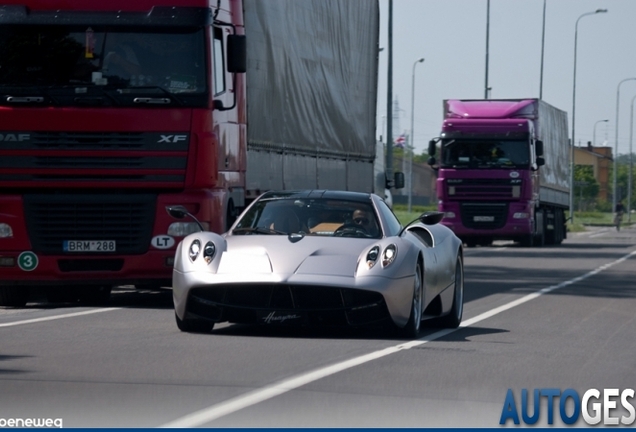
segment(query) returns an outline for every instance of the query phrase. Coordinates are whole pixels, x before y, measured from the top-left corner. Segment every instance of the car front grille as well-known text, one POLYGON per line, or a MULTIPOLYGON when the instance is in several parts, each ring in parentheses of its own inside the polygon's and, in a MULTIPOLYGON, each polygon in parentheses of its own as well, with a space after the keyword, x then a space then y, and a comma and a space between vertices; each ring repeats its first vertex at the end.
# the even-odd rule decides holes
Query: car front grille
POLYGON ((390 316, 383 297, 380 293, 349 288, 337 288, 308 285, 278 284, 249 284, 235 285, 231 284, 196 288, 191 290, 187 307, 189 313, 220 322, 225 321, 245 323, 265 323, 264 316, 272 312, 295 314, 304 318, 299 321, 289 321, 312 325, 365 325, 385 320, 390 316))

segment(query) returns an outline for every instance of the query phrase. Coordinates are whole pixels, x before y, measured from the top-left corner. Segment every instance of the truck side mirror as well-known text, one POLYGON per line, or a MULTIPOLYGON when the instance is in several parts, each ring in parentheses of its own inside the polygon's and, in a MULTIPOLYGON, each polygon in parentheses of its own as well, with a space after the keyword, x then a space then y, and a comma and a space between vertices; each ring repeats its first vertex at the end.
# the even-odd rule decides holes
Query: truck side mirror
POLYGON ((227 40, 227 56, 228 54, 227 67, 229 73, 245 73, 247 68, 246 38, 244 35, 228 35, 227 40))
POLYGON ((428 152, 429 156, 434 156, 436 152, 436 141, 434 140, 430 140, 429 143, 428 148, 428 152))
POLYGON ((536 159, 536 163, 538 167, 545 165, 545 159, 542 157, 537 157, 536 159))
POLYGON ((433 156, 432 156, 428 158, 427 162, 429 166, 434 166, 436 163, 436 158, 433 156))
POLYGON ((394 175, 394 182, 393 187, 396 189, 400 189, 404 188, 405 182, 405 177, 403 172, 395 172, 394 175))
POLYGON ((538 140, 536 142, 535 140, 536 151, 536 155, 539 156, 543 155, 544 151, 543 142, 544 141, 538 140))

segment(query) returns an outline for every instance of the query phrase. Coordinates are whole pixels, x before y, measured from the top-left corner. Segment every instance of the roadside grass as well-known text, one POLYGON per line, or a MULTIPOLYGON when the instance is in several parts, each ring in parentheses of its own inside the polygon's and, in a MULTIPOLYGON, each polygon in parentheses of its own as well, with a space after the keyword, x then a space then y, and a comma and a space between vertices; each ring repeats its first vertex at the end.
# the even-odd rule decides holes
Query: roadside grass
POLYGON ((408 206, 403 204, 395 204, 393 207, 393 211, 403 226, 419 217, 423 213, 427 211, 437 211, 437 205, 423 206, 412 206, 411 211, 412 212, 408 212, 408 206))
MULTIPOLYGON (((615 214, 608 212, 596 212, 587 211, 583 212, 574 212, 574 223, 567 222, 568 232, 585 232, 587 226, 614 226, 613 219, 615 214)), ((401 204, 394 204, 393 211, 403 225, 407 224, 415 219, 422 213, 426 211, 433 211, 437 210, 436 205, 424 206, 412 206, 411 212, 407 212, 407 205, 401 204)), ((628 226, 636 223, 636 215, 632 214, 632 224, 627 222, 627 216, 623 217, 623 225, 628 226)))

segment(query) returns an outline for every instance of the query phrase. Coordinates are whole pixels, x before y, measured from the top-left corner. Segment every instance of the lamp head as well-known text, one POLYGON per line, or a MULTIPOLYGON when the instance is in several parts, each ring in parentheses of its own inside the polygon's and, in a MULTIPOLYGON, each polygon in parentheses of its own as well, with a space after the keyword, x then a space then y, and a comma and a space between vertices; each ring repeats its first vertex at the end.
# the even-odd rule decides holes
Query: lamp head
POLYGON ((421 62, 420 63, 425 61, 425 59, 423 58, 421 58, 417 60, 417 62, 421 62))
POLYGON ((594 12, 597 13, 605 13, 609 10, 605 9, 598 9, 594 12))

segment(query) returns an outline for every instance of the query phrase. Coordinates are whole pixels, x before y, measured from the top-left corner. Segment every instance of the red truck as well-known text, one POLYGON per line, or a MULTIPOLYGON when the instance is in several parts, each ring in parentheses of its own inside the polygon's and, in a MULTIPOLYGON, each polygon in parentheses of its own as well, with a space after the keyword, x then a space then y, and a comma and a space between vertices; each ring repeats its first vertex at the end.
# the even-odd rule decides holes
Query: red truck
POLYGON ((4 0, 0 6, 0 306, 23 306, 29 298, 29 286, 44 286, 50 301, 66 300, 107 301, 113 286, 170 287, 175 247, 184 236, 198 229, 195 223, 172 218, 165 208, 181 204, 208 229, 223 233, 246 204, 265 190, 310 188, 372 191, 374 186, 375 132, 379 23, 377 0, 337 1, 255 0, 4 0))

